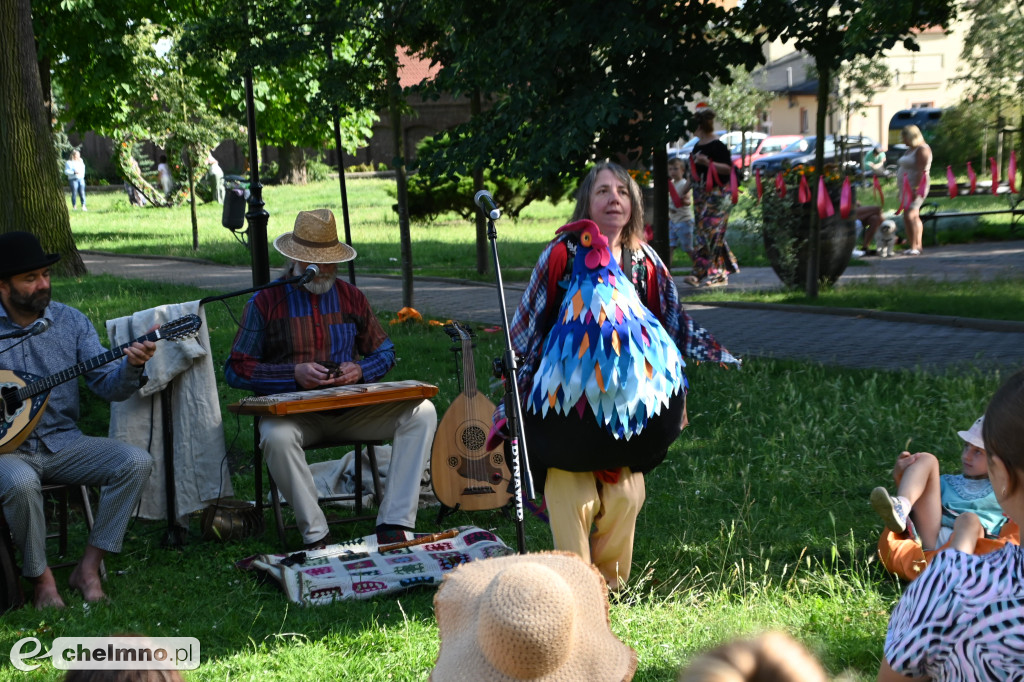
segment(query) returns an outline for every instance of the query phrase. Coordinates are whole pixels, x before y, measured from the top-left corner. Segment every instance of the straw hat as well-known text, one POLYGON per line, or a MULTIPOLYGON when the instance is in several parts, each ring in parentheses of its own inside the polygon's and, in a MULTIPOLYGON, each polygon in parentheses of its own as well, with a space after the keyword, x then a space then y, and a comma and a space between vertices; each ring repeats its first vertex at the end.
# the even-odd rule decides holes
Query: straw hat
POLYGON ((461 565, 446 576, 433 600, 441 638, 440 653, 430 679, 434 682, 495 680, 500 681, 529 680, 548 682, 627 682, 633 678, 638 660, 634 651, 615 637, 610 628, 606 584, 596 568, 569 552, 546 552, 478 560, 461 565))
POLYGON ((300 211, 296 218, 293 231, 279 236, 274 242, 274 246, 281 254, 298 262, 309 263, 339 263, 353 260, 356 256, 356 251, 349 245, 339 242, 337 232, 337 226, 333 212, 328 209, 319 209, 310 211, 300 211))

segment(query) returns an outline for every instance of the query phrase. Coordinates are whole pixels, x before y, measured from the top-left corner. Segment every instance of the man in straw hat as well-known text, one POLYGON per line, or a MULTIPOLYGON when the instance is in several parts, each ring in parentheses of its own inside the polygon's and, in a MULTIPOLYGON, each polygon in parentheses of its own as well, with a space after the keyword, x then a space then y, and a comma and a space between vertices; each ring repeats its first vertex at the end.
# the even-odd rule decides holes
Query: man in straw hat
POLYGON ((577 555, 566 552, 545 552, 477 560, 460 566, 446 576, 433 600, 441 639, 440 653, 430 678, 431 682, 531 680, 535 682, 629 682, 637 669, 637 654, 614 636, 609 625, 608 588, 599 571, 577 555))
MULTIPOLYGON (((83 557, 68 579, 71 587, 81 592, 86 602, 105 599, 99 572, 104 554, 121 550, 124 533, 153 464, 148 452, 112 439, 84 436, 76 424, 80 416, 78 382, 68 381, 53 387, 39 423, 15 450, 0 456, 0 496, 5 517, 23 557, 23 575, 35 584, 33 603, 38 608, 64 605, 46 558, 46 522, 41 487, 42 482, 102 486, 96 518, 83 557)), ((44 319, 50 324, 40 332, 0 341, 0 367, 47 377, 106 352, 91 322, 80 311, 51 300, 50 267, 60 259, 59 254, 46 254, 34 234, 17 231, 0 234, 0 336, 20 332, 44 319)), ((157 347, 151 340, 130 345, 124 350, 124 359, 99 366, 84 375, 90 390, 109 401, 127 400, 144 382, 143 367, 157 347)))
MULTIPOLYGON (((355 259, 355 249, 338 241, 335 217, 329 209, 299 212, 292 232, 277 237, 273 246, 291 261, 282 280, 302 274, 310 263, 318 266, 319 274, 302 286, 287 284, 258 291, 247 303, 226 369, 226 379, 231 386, 268 394, 379 381, 395 364, 395 349, 361 291, 336 277, 337 264, 355 259)), ((349 408, 343 411, 266 417, 260 419, 260 444, 271 475, 293 508, 305 547, 311 550, 331 543, 325 516, 318 503, 317 490, 302 448, 303 444, 339 439, 392 440, 392 456, 384 495, 377 518, 377 538, 382 545, 407 540, 414 526, 420 487, 437 422, 435 407, 424 399, 349 408)))

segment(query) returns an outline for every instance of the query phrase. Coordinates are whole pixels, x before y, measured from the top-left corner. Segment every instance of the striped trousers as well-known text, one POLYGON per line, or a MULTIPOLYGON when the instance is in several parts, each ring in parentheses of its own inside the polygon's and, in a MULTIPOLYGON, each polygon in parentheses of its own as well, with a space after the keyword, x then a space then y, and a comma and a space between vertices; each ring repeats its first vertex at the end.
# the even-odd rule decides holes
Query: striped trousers
POLYGON ((41 488, 42 484, 95 485, 101 486, 99 504, 88 544, 108 552, 119 552, 128 523, 138 502, 152 467, 151 455, 139 448, 108 438, 83 436, 56 454, 42 450, 34 453, 18 451, 0 455, 0 503, 16 544, 22 552, 23 575, 28 578, 39 577, 47 568, 45 515, 41 488))

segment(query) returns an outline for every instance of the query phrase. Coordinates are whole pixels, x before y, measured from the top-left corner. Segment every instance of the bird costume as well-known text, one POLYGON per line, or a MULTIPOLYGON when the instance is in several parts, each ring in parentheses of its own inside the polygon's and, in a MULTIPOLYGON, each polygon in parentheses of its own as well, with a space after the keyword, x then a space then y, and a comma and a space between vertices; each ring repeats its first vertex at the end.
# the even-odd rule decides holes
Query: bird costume
POLYGON ((561 227, 557 233, 576 233, 579 240, 567 288, 554 325, 547 335, 531 391, 526 399, 528 411, 546 418, 550 410, 565 417, 574 412, 581 418, 589 408, 599 425, 616 439, 629 440, 644 430, 650 419, 668 409, 671 398, 685 391, 686 383, 682 359, 675 343, 655 316, 641 302, 632 283, 611 254, 608 240, 591 220, 581 220, 561 227))

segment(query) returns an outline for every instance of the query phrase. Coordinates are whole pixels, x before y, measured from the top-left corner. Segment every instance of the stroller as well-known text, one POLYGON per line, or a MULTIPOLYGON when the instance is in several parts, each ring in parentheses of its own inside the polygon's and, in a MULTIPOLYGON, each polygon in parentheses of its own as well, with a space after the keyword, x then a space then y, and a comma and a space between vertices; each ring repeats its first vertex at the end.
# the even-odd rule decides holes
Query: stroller
POLYGON ((248 199, 250 195, 248 178, 235 175, 224 175, 225 197, 222 215, 222 225, 230 231, 248 249, 248 229, 245 223, 245 216, 248 199))

